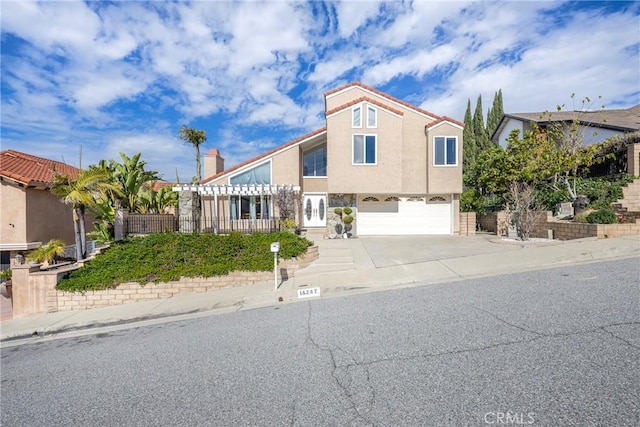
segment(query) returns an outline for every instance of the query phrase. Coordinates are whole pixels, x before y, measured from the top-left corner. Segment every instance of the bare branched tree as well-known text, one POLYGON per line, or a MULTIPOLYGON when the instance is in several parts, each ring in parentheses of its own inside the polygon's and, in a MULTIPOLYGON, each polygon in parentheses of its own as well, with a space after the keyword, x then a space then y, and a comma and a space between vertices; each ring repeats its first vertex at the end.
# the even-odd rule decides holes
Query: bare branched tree
POLYGON ((510 186, 505 209, 508 217, 507 222, 511 224, 515 225, 518 237, 524 241, 528 240, 536 222, 543 218, 546 213, 542 211, 535 199, 535 186, 529 183, 522 182, 518 183, 513 182, 510 186))
POLYGON ((295 191, 292 187, 281 187, 275 196, 275 201, 278 208, 279 212, 280 219, 295 219, 295 215, 297 206, 299 199, 299 192, 295 191))

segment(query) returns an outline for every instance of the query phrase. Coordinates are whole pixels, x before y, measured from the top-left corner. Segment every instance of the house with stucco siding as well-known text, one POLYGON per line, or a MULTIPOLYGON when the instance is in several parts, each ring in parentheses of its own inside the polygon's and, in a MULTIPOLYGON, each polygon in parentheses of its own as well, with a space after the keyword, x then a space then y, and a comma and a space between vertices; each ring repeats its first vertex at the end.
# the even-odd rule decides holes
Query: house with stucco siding
POLYGON ((53 180, 54 172, 65 175, 76 176, 79 170, 73 166, 60 162, 12 150, 0 151, 0 250, 2 257, 0 264, 9 264, 10 257, 17 253, 26 252, 36 248, 52 239, 60 239, 69 245, 75 242, 71 209, 49 191, 49 185, 53 180))
POLYGON ((297 219, 301 228, 323 230, 329 235, 335 232, 334 208, 351 207, 355 217, 353 232, 358 235, 406 235, 455 234, 459 233, 459 207, 462 182, 463 124, 456 120, 430 112, 359 82, 354 82, 324 93, 325 126, 226 170, 220 152, 213 150, 205 156, 205 173, 209 175, 196 186, 177 186, 175 191, 198 191, 202 196, 203 218, 213 218, 213 224, 266 221, 279 218, 275 201, 279 188, 288 187, 298 192, 300 202, 297 219))

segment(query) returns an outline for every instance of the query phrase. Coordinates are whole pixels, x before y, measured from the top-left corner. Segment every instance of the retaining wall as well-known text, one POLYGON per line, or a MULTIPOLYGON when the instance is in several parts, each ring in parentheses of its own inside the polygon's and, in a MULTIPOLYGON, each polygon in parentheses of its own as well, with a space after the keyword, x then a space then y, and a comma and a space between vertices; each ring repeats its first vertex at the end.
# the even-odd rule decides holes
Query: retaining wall
MULTIPOLYGON (((178 294, 206 292, 227 287, 250 285, 274 279, 273 271, 259 272, 250 272, 236 271, 224 276, 205 278, 183 278, 174 282, 149 283, 142 285, 135 283, 124 283, 113 289, 76 293, 57 290, 56 286, 67 273, 78 268, 78 266, 64 267, 58 270, 40 271, 40 264, 36 265, 21 265, 13 266, 13 318, 17 318, 49 312, 89 309, 171 297, 178 294)), ((284 260, 279 263, 280 277, 293 277, 296 270, 309 264, 318 258, 318 246, 313 246, 301 257, 290 260, 284 260)))

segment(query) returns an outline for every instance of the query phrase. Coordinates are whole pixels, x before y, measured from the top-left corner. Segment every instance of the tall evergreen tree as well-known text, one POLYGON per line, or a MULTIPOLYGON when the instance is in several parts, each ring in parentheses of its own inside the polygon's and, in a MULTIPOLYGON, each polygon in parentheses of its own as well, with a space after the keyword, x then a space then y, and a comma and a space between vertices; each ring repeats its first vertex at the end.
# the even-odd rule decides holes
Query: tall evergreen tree
POLYGON ((480 153, 489 147, 489 143, 486 129, 484 121, 482 105, 482 100, 481 95, 479 95, 476 106, 473 118, 473 127, 474 133, 477 149, 477 153, 480 153))
POLYGON ((502 94, 501 89, 495 93, 492 106, 489 111, 487 122, 487 135, 489 140, 497 128, 504 114, 502 102, 502 94))
POLYGON ((474 131, 473 122, 473 117, 471 113, 471 107, 470 100, 469 98, 464 118, 463 143, 463 172, 468 171, 470 167, 475 161, 477 157, 477 148, 474 131))

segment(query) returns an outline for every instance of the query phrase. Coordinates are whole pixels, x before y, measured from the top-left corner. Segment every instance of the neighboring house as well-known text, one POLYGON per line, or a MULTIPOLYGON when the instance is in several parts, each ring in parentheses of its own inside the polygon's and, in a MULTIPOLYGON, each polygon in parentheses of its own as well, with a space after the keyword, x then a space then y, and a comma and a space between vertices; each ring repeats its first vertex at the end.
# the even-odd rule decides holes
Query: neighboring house
POLYGON ((531 124, 535 123, 540 127, 544 129, 552 123, 565 123, 569 125, 577 119, 580 123, 580 131, 584 136, 586 144, 597 143, 611 137, 640 130, 640 104, 627 109, 621 109, 590 111, 567 111, 545 112, 517 113, 505 114, 502 118, 490 139, 505 147, 507 139, 513 130, 519 130, 521 135, 526 131, 531 129, 531 124))
POLYGON ((328 234, 334 233, 335 219, 333 213, 335 207, 351 206, 355 213, 354 232, 359 235, 406 235, 457 234, 459 230, 459 202, 462 189, 462 123, 447 117, 439 116, 360 83, 355 82, 324 93, 326 126, 226 170, 219 152, 214 150, 205 156, 205 174, 208 168, 213 175, 201 181, 200 185, 175 187, 179 191, 198 191, 205 196, 203 202, 204 216, 214 218, 214 222, 255 221, 277 218, 275 196, 281 187, 290 187, 300 192, 301 202, 298 219, 301 227, 326 229, 328 234))
POLYGON ((48 188, 53 179, 54 172, 74 176, 78 173, 78 169, 67 164, 11 150, 0 151, 0 238, 1 264, 9 264, 9 257, 18 252, 25 252, 36 248, 54 238, 62 240, 68 244, 74 244, 74 233, 70 207, 61 202, 59 198, 51 194, 48 188))
MULTIPOLYGON (((497 142, 502 146, 506 146, 507 139, 513 130, 519 130, 521 135, 526 131, 531 129, 532 123, 536 123, 541 129, 545 129, 551 124, 566 124, 568 129, 575 120, 579 121, 579 131, 584 138, 584 144, 598 143, 612 137, 640 132, 640 104, 626 109, 620 109, 589 111, 568 111, 521 113, 505 114, 491 137, 492 141, 497 142)), ((629 160, 623 172, 636 176, 640 174, 640 144, 632 143, 623 152, 629 160)))

